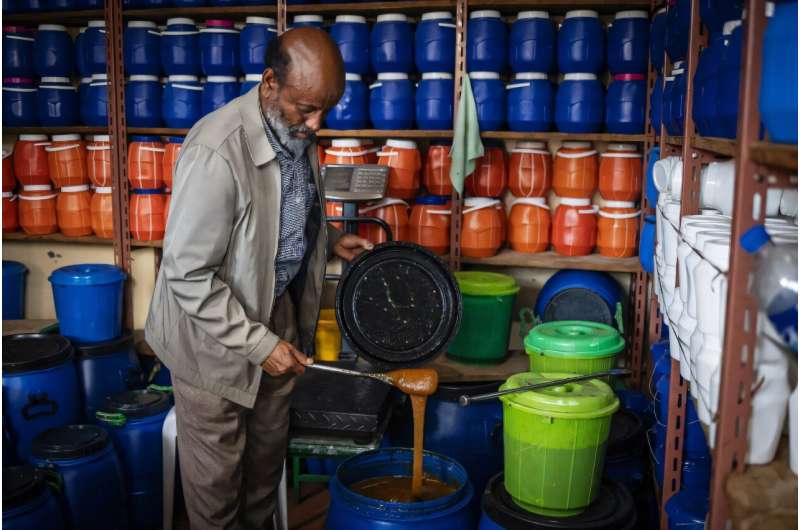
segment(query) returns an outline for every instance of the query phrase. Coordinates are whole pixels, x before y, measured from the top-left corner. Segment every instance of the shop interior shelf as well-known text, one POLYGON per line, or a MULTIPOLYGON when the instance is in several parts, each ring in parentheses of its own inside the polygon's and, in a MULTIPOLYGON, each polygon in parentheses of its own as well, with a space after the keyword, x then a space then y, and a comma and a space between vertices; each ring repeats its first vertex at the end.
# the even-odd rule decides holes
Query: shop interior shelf
POLYGON ((692 141, 693 147, 720 155, 730 157, 734 157, 736 150, 736 142, 732 139, 695 136, 692 141))
POLYGON ((796 172, 798 168, 798 148, 796 144, 781 144, 766 142, 757 142, 751 145, 750 151, 752 160, 757 163, 762 165, 796 172))
POLYGON ((162 248, 162 244, 163 244, 162 240, 148 241, 142 241, 131 239, 131 247, 138 248, 162 248))
POLYGON ((94 236, 72 237, 66 236, 61 233, 56 233, 45 235, 30 235, 23 232, 15 232, 11 233, 3 233, 3 241, 45 242, 69 243, 82 244, 107 245, 113 245, 113 239, 104 239, 94 236))
POLYGON ((641 271, 641 266, 638 257, 624 258, 611 258, 596 254, 570 257, 560 255, 553 251, 538 253, 522 253, 507 249, 503 249, 496 256, 485 258, 476 258, 462 257, 462 263, 486 266, 515 267, 520 267, 550 269, 572 269, 635 273, 641 271))
POLYGON ((407 12, 419 13, 438 10, 455 10, 456 6, 455 0, 401 0, 390 2, 372 2, 330 3, 295 5, 287 5, 287 11, 290 15, 301 14, 328 14, 332 16, 343 13, 368 14, 386 12, 407 12))
POLYGON ((3 127, 2 130, 3 135, 38 134, 54 135, 59 134, 108 134, 108 127, 74 126, 64 126, 62 127, 3 127))
POLYGON ((63 11, 51 12, 38 12, 3 14, 3 20, 4 24, 51 24, 57 22, 66 25, 81 25, 90 20, 105 19, 104 9, 97 9, 95 10, 63 11))
POLYGON ((176 7, 152 9, 135 9, 123 11, 123 17, 127 19, 164 20, 175 17, 186 17, 200 19, 211 18, 224 18, 243 19, 249 16, 258 16, 273 15, 277 13, 277 8, 275 4, 268 5, 256 5, 221 7, 176 7))
POLYGON ((636 143, 646 141, 647 135, 627 135, 604 133, 584 133, 538 132, 490 131, 481 133, 481 137, 487 139, 516 140, 569 141, 577 140, 609 142, 632 142, 636 143))

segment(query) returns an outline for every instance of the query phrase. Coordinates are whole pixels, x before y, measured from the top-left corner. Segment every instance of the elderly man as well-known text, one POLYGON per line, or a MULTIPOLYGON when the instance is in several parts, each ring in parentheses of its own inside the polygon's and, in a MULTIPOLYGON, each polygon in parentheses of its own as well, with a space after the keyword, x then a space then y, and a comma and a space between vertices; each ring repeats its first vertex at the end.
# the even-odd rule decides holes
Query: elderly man
POLYGON ((326 223, 314 133, 320 129, 326 112, 335 105, 343 93, 344 75, 341 53, 325 32, 314 28, 288 31, 270 44, 260 85, 198 122, 187 135, 176 167, 171 211, 164 244, 164 253, 146 327, 146 340, 173 374, 182 483, 191 526, 196 529, 270 529, 287 443, 289 401, 295 378, 311 361, 303 351, 312 351, 326 262, 331 252, 347 260, 372 247, 369 242, 352 235, 342 235, 326 223))

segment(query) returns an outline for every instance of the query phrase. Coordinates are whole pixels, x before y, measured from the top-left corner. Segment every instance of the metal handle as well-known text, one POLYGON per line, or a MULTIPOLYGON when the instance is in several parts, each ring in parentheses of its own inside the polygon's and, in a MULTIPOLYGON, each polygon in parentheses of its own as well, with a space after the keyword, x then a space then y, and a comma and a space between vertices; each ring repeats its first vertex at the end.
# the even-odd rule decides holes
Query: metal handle
POLYGON ((381 373, 377 373, 361 372, 318 363, 315 363, 310 365, 306 365, 306 368, 352 376, 361 377, 365 377, 375 379, 390 385, 393 385, 391 378, 385 374, 381 373))
POLYGON ((554 380, 516 388, 501 390, 496 392, 472 396, 463 395, 459 397, 459 404, 463 407, 469 406, 471 402, 480 401, 484 401, 496 398, 503 395, 520 392, 533 390, 555 386, 592 379, 611 376, 627 376, 631 374, 630 369, 612 369, 607 371, 554 380))

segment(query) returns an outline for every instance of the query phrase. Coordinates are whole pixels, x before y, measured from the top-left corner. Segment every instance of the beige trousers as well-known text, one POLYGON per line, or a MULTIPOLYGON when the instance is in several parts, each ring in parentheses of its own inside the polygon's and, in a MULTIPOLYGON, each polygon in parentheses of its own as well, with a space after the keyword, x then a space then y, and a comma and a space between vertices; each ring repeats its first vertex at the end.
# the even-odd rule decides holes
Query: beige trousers
MULTIPOLYGON (((295 380, 293 374, 275 378, 264 372, 254 407, 249 409, 175 378, 173 384, 176 405, 178 446, 182 484, 190 525, 193 530, 272 530, 277 494, 287 447, 290 399, 295 380)), ((285 340, 296 343, 297 335, 294 309, 290 297, 285 293, 276 303, 270 328, 285 340)))

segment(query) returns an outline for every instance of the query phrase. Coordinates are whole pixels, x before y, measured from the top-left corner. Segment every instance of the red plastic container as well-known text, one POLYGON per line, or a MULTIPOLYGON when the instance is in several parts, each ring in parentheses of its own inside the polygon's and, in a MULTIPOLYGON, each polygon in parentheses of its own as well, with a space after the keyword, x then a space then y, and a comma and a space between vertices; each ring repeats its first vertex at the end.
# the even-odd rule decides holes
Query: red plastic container
POLYGON ((605 256, 618 258, 635 256, 637 253, 641 212, 635 208, 635 202, 617 201, 609 201, 599 210, 597 224, 598 228, 597 247, 600 254, 605 256))
POLYGON ((588 142, 564 142, 561 148, 556 152, 554 166, 553 189, 558 197, 569 198, 591 198, 597 188, 598 182, 598 160, 597 153, 588 142))
POLYGON ((509 164, 509 177, 508 188, 515 197, 546 197, 552 186, 553 172, 552 156, 546 147, 544 142, 518 142, 516 146, 511 152, 509 164))
POLYGON ((480 197, 488 197, 493 198, 500 197, 506 188, 507 176, 505 153, 503 149, 499 147, 486 147, 483 155, 476 163, 476 168, 474 172, 466 177, 464 184, 466 190, 469 195, 480 197))
POLYGON ((508 241, 511 248, 517 252, 532 253, 543 252, 548 249, 550 242, 551 214, 545 197, 516 198, 512 205, 509 221, 509 232, 508 241))
POLYGON ((503 219, 497 207, 499 200, 481 197, 471 197, 464 200, 464 204, 461 237, 461 253, 467 257, 488 257, 496 255, 503 243, 503 219))
POLYGON ((596 244, 597 234, 596 210, 591 204, 591 199, 562 198, 553 218, 551 239, 554 250, 561 255, 570 256, 579 256, 591 254, 596 244))
POLYGON ((412 199, 417 195, 420 185, 421 155, 414 141, 388 139, 382 150, 377 153, 378 164, 390 167, 386 193, 386 196, 403 199, 412 199))

